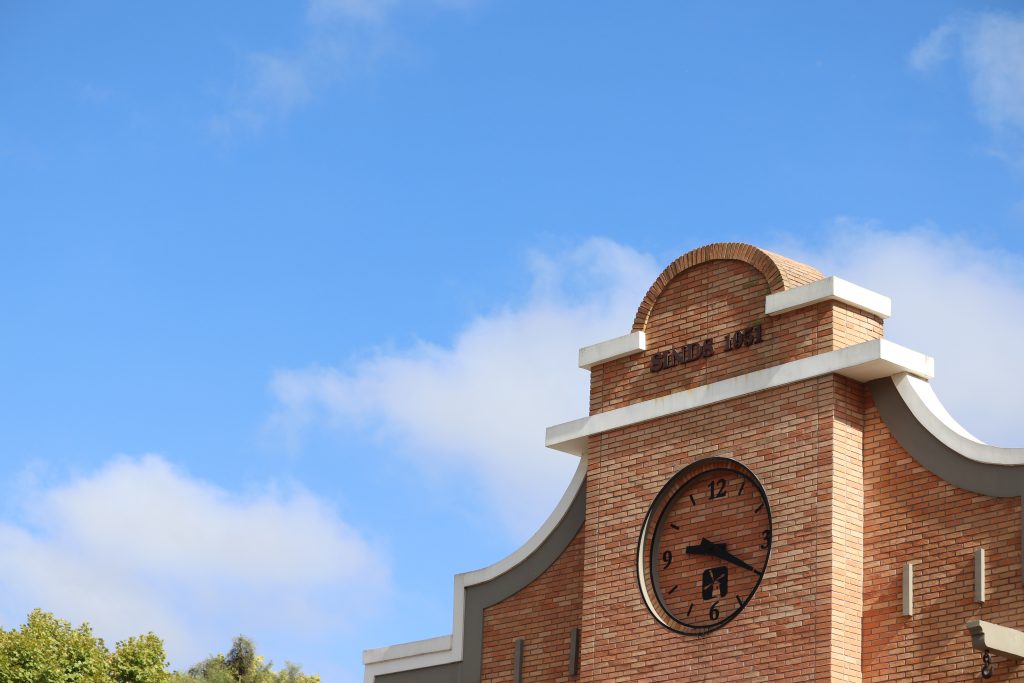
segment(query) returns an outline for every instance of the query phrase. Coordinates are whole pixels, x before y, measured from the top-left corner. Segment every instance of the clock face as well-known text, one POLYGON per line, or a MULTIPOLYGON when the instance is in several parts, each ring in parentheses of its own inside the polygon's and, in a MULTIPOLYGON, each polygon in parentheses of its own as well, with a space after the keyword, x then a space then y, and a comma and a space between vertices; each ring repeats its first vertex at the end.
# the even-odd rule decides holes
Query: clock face
POLYGON ((642 595, 651 613, 665 626, 679 633, 701 635, 721 627, 738 615, 752 598, 766 570, 772 544, 772 530, 770 509, 764 489, 750 470, 732 459, 713 458, 699 461, 677 473, 658 494, 644 522, 638 550, 638 573, 642 595))

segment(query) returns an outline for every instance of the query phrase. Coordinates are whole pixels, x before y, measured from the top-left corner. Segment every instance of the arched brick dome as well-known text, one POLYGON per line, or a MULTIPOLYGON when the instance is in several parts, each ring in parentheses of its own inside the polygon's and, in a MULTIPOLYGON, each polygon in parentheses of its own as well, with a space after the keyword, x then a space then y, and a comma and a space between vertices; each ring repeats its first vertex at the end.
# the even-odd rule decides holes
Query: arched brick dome
POLYGON ((697 248, 679 257, 662 272, 645 295, 638 309, 632 330, 641 331, 645 329, 651 310, 662 291, 677 275, 687 269, 703 263, 715 260, 738 260, 749 264, 763 274, 767 281, 770 291, 774 293, 822 279, 823 275, 815 268, 748 244, 728 242, 730 243, 715 243, 697 248))

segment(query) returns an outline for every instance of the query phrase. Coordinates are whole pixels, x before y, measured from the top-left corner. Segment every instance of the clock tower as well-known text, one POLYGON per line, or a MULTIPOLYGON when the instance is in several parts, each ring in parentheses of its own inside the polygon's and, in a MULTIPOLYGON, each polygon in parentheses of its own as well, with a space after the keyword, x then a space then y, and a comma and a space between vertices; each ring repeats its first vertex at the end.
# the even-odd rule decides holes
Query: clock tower
POLYGON ((1024 680, 1024 600, 1021 541, 1024 449, 995 448, 977 440, 950 418, 931 389, 932 359, 884 339, 883 322, 890 314, 889 298, 749 244, 723 243, 697 248, 672 262, 650 287, 624 335, 580 349, 580 366, 591 374, 590 406, 585 417, 547 429, 547 445, 580 458, 577 474, 548 521, 524 547, 490 567, 455 576, 453 634, 365 652, 367 683, 522 681, 818 681, 969 680, 984 675, 995 680, 1024 680))

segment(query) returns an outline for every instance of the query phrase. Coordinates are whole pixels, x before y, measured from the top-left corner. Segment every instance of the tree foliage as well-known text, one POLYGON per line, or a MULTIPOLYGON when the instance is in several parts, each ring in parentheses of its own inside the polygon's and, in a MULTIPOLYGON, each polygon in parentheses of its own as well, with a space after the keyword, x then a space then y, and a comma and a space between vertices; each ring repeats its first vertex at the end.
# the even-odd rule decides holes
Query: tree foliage
POLYGON ((166 669, 167 663, 162 640, 152 633, 118 642, 111 660, 110 668, 113 681, 117 683, 165 683, 169 677, 166 669))
POLYGON ((320 683, 319 675, 302 673, 300 666, 287 661, 284 668, 274 673, 271 662, 256 654, 255 647, 251 640, 243 636, 238 636, 234 640, 227 655, 219 654, 208 658, 192 667, 185 675, 177 674, 171 683, 194 683, 198 681, 205 683, 320 683))
POLYGON ((236 637, 227 655, 219 654, 208 658, 192 667, 185 673, 169 672, 163 642, 157 635, 150 633, 118 642, 113 652, 109 651, 103 640, 94 636, 87 622, 74 629, 69 622, 37 609, 29 614, 26 624, 10 631, 0 628, 0 682, 5 683, 320 683, 320 676, 304 674, 298 665, 288 662, 283 669, 275 672, 271 663, 258 654, 252 641, 244 636, 236 637))
MULTIPOLYGON (((0 680, 11 683, 161 683, 167 678, 125 678, 114 678, 112 667, 115 656, 108 651, 102 639, 94 637, 88 624, 84 623, 76 629, 68 622, 38 609, 30 613, 26 624, 19 629, 7 631, 0 629, 0 680)), ((163 665, 163 643, 153 635, 158 647, 158 655, 163 665)))

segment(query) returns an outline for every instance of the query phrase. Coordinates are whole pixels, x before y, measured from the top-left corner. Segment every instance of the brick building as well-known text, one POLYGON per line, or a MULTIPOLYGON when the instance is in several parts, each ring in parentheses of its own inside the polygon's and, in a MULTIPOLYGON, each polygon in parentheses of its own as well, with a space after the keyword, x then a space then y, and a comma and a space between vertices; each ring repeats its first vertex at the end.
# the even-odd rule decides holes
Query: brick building
POLYGON ((547 429, 547 446, 580 456, 580 463, 569 489, 545 525, 518 552, 490 567, 456 576, 452 635, 367 651, 364 656, 367 683, 450 683, 542 681, 956 681, 982 678, 984 662, 992 680, 1024 680, 1024 601, 1021 540, 1024 449, 995 448, 976 440, 947 414, 930 388, 933 360, 883 339, 883 323, 891 311, 888 298, 748 244, 725 243, 696 248, 669 265, 642 299, 630 334, 580 349, 580 366, 591 371, 590 416, 547 429))

